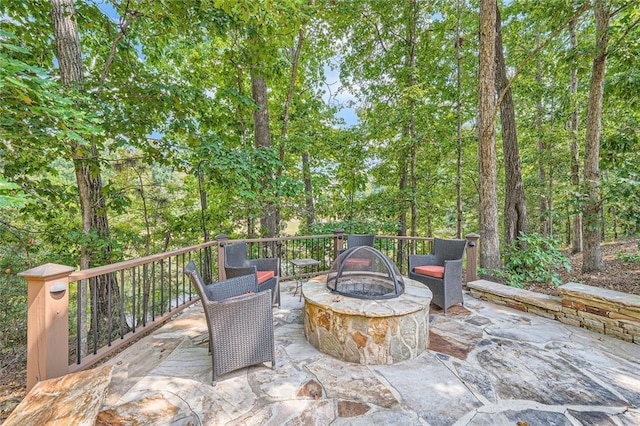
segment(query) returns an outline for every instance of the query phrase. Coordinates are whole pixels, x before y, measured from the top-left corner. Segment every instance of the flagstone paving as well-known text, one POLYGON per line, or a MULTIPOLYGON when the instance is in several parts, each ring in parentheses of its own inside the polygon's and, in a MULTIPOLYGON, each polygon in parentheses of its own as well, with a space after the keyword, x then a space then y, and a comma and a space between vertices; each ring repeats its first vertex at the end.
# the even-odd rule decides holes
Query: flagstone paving
POLYGON ((294 294, 291 283, 282 283, 282 307, 274 310, 277 366, 273 371, 268 364, 243 369, 221 376, 216 384, 212 385, 207 329, 202 309, 197 304, 108 362, 113 368, 96 369, 112 376, 97 424, 182 425, 452 425, 640 425, 640 346, 465 296, 465 307, 451 308, 446 316, 432 306, 429 349, 415 359, 392 365, 364 365, 349 363, 321 353, 305 340, 303 322, 303 303, 294 294))

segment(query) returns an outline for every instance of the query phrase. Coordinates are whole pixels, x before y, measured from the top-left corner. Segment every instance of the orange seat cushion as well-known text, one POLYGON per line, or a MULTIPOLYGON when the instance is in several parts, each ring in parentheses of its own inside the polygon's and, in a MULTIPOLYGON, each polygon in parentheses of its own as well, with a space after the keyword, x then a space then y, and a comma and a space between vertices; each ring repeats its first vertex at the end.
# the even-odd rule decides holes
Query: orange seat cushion
POLYGON ((257 271, 257 284, 261 284, 270 279, 274 277, 275 275, 274 271, 257 271))
POLYGON ((437 278, 444 278, 444 266, 428 265, 426 266, 421 266, 414 268, 414 272, 420 274, 429 276, 437 278))
POLYGON ((345 265, 352 266, 370 266, 372 262, 372 260, 371 259, 363 258, 350 258, 345 261, 345 265))

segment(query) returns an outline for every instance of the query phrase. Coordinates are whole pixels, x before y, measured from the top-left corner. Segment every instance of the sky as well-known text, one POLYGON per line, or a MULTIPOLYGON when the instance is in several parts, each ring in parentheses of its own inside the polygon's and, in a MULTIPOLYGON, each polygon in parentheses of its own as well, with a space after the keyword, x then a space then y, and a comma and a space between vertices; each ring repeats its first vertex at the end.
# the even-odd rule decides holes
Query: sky
POLYGON ((349 103, 353 103, 357 102, 355 96, 347 91, 343 90, 339 75, 339 67, 325 65, 324 70, 326 83, 330 86, 330 89, 325 90, 323 100, 330 105, 336 106, 340 109, 336 112, 336 117, 342 118, 345 122, 344 128, 345 126, 347 128, 358 124, 359 120, 356 112, 353 107, 345 106, 349 103))

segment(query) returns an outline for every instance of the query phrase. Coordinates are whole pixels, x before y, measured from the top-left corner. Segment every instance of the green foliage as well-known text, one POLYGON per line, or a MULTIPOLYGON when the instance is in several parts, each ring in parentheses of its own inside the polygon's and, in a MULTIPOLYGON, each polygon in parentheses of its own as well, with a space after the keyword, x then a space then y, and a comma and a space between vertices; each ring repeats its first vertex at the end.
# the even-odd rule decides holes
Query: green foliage
MULTIPOLYGON (((77 265, 82 243, 99 252, 111 245, 115 258, 129 258, 201 242, 204 232, 244 236, 257 229, 264 207, 277 203, 282 222, 303 218, 308 196, 313 196, 316 223, 300 234, 331 234, 338 227, 349 233, 397 234, 404 212, 409 225, 414 218, 418 235, 451 234, 456 225, 457 105, 461 107, 462 206, 463 232, 477 231, 478 176, 475 120, 477 103, 477 2, 391 2, 363 0, 255 2, 251 0, 156 2, 74 2, 82 47, 85 97, 56 83, 49 2, 27 0, 1 2, 0 48, 0 255, 6 257, 10 245, 14 271, 48 262, 77 265), (81 218, 69 141, 96 146, 110 228, 109 240, 81 232, 81 218), (271 147, 255 148, 251 75, 258 69, 268 85, 271 147), (305 35, 285 135, 284 107, 291 81, 291 60, 300 29, 305 35), (356 108, 360 123, 347 129, 336 112, 347 106, 356 108), (309 159, 311 189, 303 188, 301 156, 309 159), (113 45, 124 21, 131 23, 120 43, 113 45), (107 70, 105 66, 113 46, 118 48, 107 70), (460 87, 456 86, 458 53, 460 57, 460 87), (207 206, 201 211, 200 194, 206 194, 207 206), (340 68, 340 80, 326 70, 340 68)), ((581 16, 577 26, 578 46, 571 50, 566 30, 527 62, 530 53, 576 11, 573 2, 501 2, 506 65, 520 74, 512 83, 524 185, 531 219, 543 198, 550 202, 555 236, 588 198, 569 178, 571 159, 567 148, 573 140, 584 141, 594 30, 592 13, 581 16), (570 95, 567 82, 572 67, 578 71, 578 94, 570 95), (581 124, 575 136, 565 128, 574 109, 581 124)), ((636 233, 640 214, 640 113, 638 53, 640 25, 632 28, 640 9, 630 3, 611 19, 611 40, 616 40, 608 57, 601 158, 604 220, 626 234, 636 233)), ((558 279, 550 270, 566 264, 552 242, 531 233, 519 240, 525 250, 508 249, 504 276, 517 286, 527 281, 558 279)), ((17 281, 0 290, 11 293, 19 316, 20 285, 17 281)))
POLYGON ((27 294, 26 281, 12 273, 10 269, 6 268, 0 271, 0 300, 2 300, 2 309, 0 309, 0 352, 25 345, 26 345, 26 310, 27 294))
POLYGON ((14 183, 8 182, 0 176, 0 208, 13 207, 22 207, 29 203, 34 201, 28 198, 26 194, 22 191, 18 185, 14 183))
POLYGON ((299 233, 301 235, 322 235, 331 234, 338 229, 342 229, 347 234, 375 234, 379 232, 379 224, 372 221, 360 220, 355 220, 351 221, 341 221, 317 222, 312 225, 310 229, 301 229, 299 233))
POLYGON ((9 232, 6 227, 0 225, 0 237, 3 241, 0 251, 0 298, 2 306, 0 310, 0 352, 12 350, 26 345, 27 301, 27 287, 24 279, 15 274, 20 271, 25 269, 24 255, 19 244, 12 244, 16 231, 9 232))
POLYGON ((625 253, 619 252, 615 254, 616 259, 622 260, 623 262, 628 263, 636 262, 640 263, 640 244, 639 242, 637 252, 633 252, 625 253))
POLYGON ((544 237, 537 233, 521 234, 512 245, 504 252, 504 268, 500 271, 496 271, 498 276, 505 278, 511 286, 520 288, 527 282, 550 283, 556 285, 562 285, 557 271, 560 267, 570 272, 571 266, 568 258, 562 254, 558 248, 558 243, 552 238, 544 237))

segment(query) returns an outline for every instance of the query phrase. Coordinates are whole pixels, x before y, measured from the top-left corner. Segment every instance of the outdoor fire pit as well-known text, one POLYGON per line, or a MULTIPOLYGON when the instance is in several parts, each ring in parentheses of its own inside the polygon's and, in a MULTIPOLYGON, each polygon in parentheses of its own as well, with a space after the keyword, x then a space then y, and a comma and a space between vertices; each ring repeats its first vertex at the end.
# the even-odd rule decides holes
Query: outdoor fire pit
POLYGON ((315 347, 322 352, 346 361, 363 364, 391 364, 415 358, 427 349, 428 341, 429 310, 432 294, 427 287, 417 282, 401 276, 395 264, 380 252, 370 247, 356 247, 345 252, 336 261, 328 275, 317 277, 303 284, 302 291, 305 300, 304 321, 306 338, 315 347))
POLYGON ((389 299, 399 297, 404 291, 404 282, 396 265, 381 252, 369 246, 359 246, 347 250, 338 257, 328 274, 327 281, 327 287, 334 293, 349 297, 364 299, 389 299))

